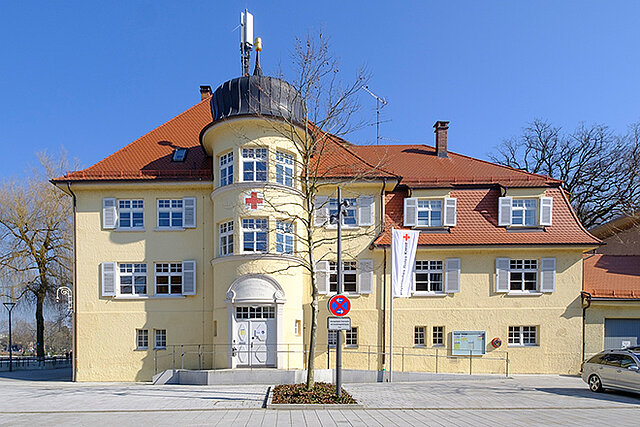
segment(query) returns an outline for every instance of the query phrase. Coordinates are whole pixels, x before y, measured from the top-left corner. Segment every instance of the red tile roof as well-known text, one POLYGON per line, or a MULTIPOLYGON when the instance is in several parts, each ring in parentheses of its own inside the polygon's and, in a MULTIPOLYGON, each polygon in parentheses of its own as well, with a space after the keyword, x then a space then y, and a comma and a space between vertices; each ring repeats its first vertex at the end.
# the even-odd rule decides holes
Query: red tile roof
POLYGON ((425 145, 385 145, 383 146, 353 146, 353 150, 364 159, 402 177, 402 183, 412 188, 422 188, 445 187, 464 185, 500 184, 506 187, 536 187, 552 185, 559 185, 560 181, 541 175, 530 173, 451 152, 448 152, 448 158, 441 158, 437 157, 435 148, 425 145))
POLYGON ((640 256, 627 256, 599 254, 585 258, 584 264, 584 290, 596 298, 635 299, 640 299, 640 256))
POLYGON ((111 155, 92 166, 81 171, 76 171, 54 180, 54 182, 65 181, 146 180, 154 179, 203 180, 212 180, 212 168, 211 159, 206 153, 199 142, 199 131, 212 120, 209 97, 111 155), (189 148, 188 152, 184 162, 171 162, 173 152, 176 147, 189 148))
MULTIPOLYGON (((596 246, 601 242, 589 234, 582 226, 575 215, 561 189, 557 188, 549 188, 545 191, 547 196, 553 197, 553 225, 541 230, 530 231, 508 230, 504 227, 498 227, 498 199, 501 193, 498 188, 490 189, 453 189, 450 196, 457 199, 457 226, 437 232, 423 231, 419 238, 419 245, 447 246, 452 245, 577 245, 596 246)), ((403 212, 404 200, 407 195, 406 191, 399 190, 386 194, 385 217, 385 231, 375 240, 375 244, 386 246, 391 244, 391 228, 404 229, 403 222, 403 212)))

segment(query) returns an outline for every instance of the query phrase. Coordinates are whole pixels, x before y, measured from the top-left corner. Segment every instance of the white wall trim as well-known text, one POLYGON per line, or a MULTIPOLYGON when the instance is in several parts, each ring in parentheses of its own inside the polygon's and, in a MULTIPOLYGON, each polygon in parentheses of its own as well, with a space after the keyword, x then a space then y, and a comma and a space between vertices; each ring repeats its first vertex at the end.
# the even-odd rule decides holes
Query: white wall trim
POLYGON ((273 182, 251 181, 245 182, 238 182, 220 187, 214 189, 211 194, 211 198, 212 200, 218 196, 232 190, 241 191, 249 189, 256 189, 256 188, 264 190, 272 190, 286 192, 299 197, 305 197, 302 191, 294 187, 287 186, 273 182))
POLYGON ((228 261, 253 260, 265 260, 284 261, 296 263, 302 266, 304 265, 304 260, 296 256, 284 254, 260 253, 243 253, 234 255, 218 256, 211 260, 211 265, 214 266, 221 263, 228 261))

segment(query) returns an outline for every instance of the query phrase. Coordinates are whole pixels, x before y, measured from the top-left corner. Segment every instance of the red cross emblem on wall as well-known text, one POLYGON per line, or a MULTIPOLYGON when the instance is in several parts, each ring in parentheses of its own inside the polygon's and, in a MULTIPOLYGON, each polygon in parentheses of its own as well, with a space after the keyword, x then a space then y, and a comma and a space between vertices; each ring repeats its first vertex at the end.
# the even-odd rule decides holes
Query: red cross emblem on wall
POLYGON ((245 205, 249 207, 250 209, 254 210, 258 209, 259 205, 261 205, 264 201, 261 194, 257 192, 251 192, 249 197, 245 198, 245 205))

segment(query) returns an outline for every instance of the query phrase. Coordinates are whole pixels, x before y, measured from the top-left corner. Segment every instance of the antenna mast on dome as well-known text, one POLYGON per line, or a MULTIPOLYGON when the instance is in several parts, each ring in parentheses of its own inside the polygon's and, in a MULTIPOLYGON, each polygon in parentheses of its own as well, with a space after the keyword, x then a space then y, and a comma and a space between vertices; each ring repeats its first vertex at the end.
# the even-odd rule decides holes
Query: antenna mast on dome
POLYGON ((253 47, 253 16, 246 8, 245 11, 241 13, 240 35, 241 41, 241 47, 242 76, 246 76, 249 75, 250 61, 250 53, 253 47))

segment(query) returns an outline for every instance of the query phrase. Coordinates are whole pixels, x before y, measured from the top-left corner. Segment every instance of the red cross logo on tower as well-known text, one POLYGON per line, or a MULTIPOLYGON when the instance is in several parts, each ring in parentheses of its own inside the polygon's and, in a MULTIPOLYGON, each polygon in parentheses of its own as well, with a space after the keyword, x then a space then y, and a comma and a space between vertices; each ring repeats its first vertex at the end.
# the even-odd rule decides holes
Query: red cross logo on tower
POLYGON ((251 209, 253 210, 257 210, 263 202, 262 194, 257 192, 251 192, 249 196, 245 198, 245 205, 251 209))

